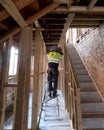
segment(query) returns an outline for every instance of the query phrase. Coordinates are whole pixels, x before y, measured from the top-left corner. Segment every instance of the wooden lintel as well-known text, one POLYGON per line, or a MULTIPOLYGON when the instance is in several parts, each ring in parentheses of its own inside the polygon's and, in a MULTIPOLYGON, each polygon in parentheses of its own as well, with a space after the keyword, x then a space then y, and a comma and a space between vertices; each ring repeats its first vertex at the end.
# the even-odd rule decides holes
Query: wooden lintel
POLYGON ((19 26, 23 28, 23 27, 27 26, 27 24, 19 12, 17 8, 14 3, 10 0, 9 1, 7 0, 0 0, 0 2, 2 5, 8 12, 18 24, 19 26), (12 8, 12 9, 11 10, 11 8, 12 8))
POLYGON ((91 0, 88 6, 88 10, 91 10, 94 6, 98 0, 91 0))

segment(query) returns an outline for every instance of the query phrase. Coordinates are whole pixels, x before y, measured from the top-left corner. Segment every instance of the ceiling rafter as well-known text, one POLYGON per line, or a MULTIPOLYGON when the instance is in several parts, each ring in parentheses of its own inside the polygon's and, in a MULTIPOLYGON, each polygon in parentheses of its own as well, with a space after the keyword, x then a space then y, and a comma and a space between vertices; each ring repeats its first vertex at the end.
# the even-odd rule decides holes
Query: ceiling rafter
MULTIPOLYGON (((35 0, 26 0, 25 4, 21 4, 21 7, 20 5, 20 1, 16 1, 15 5, 17 6, 18 10, 20 10, 30 4, 34 1, 35 3, 35 0)), ((10 16, 8 12, 6 10, 2 10, 0 13, 0 22, 9 17, 10 16)))
POLYGON ((22 29, 24 27, 27 26, 27 24, 19 12, 17 8, 14 3, 10 0, 0 0, 0 2, 2 5, 8 12, 18 24, 22 29), (11 9, 12 7, 12 11, 11 9))
POLYGON ((0 22, 0 27, 4 29, 4 30, 8 30, 9 28, 7 26, 0 22))
POLYGON ((93 7, 92 10, 88 10, 87 7, 88 6, 71 6, 69 10, 68 10, 64 8, 60 8, 60 7, 55 10, 51 11, 51 13, 57 13, 55 12, 60 13, 60 12, 63 13, 69 13, 67 12, 74 13, 88 13, 86 14, 90 13, 100 14, 98 13, 103 14, 104 14, 104 7, 102 6, 103 7, 99 6, 93 7))
POLYGON ((91 10, 94 6, 98 0, 91 0, 88 6, 88 10, 91 10))
POLYGON ((26 20, 28 24, 30 24, 34 21, 39 19, 41 17, 45 15, 60 5, 60 4, 55 2, 55 3, 50 4, 50 5, 45 8, 41 10, 37 13, 33 15, 26 20))
MULTIPOLYGON (((33 23, 31 22, 35 22, 34 21, 39 19, 41 17, 45 15, 55 8, 59 6, 61 4, 57 3, 53 3, 43 9, 41 10, 37 13, 28 18, 26 21, 28 25, 33 23)), ((18 27, 16 27, 12 29, 6 33, 4 34, 6 35, 1 36, 0 39, 0 43, 2 43, 6 40, 11 36, 12 36, 20 31, 20 27, 16 26, 18 27)))
POLYGON ((75 3, 78 4, 79 4, 80 0, 75 0, 75 3))

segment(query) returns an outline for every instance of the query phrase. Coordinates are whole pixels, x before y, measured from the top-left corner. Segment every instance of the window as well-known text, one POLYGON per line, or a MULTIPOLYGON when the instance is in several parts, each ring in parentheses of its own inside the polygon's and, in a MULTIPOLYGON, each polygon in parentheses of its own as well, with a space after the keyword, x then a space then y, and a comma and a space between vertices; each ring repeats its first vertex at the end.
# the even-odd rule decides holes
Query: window
POLYGON ((18 59, 18 49, 14 47, 11 47, 10 58, 9 72, 9 75, 16 75, 17 71, 17 67, 18 59))

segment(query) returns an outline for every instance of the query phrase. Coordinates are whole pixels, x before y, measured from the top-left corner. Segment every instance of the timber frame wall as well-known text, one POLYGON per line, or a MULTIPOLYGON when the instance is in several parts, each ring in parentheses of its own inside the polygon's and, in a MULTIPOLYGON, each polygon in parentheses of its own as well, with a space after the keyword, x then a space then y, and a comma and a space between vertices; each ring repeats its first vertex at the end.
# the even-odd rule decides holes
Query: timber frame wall
POLYGON ((14 96, 14 100, 13 105, 14 103, 13 122, 13 128, 11 129, 20 130, 27 130, 28 128, 28 106, 29 102, 30 84, 30 77, 33 78, 32 95, 32 119, 31 128, 32 130, 36 130, 38 129, 38 125, 41 112, 42 102, 44 95, 45 78, 46 66, 45 60, 46 50, 42 35, 39 27, 38 26, 35 32, 35 37, 33 39, 32 35, 32 26, 28 26, 30 27, 25 27, 21 29, 21 34, 19 46, 18 68, 18 72, 16 76, 13 77, 16 79, 16 82, 11 84, 8 81, 9 74, 8 76, 9 69, 10 55, 10 50, 13 42, 11 37, 6 43, 4 47, 4 44, 0 49, 0 66, 1 64, 0 71, 1 72, 0 79, 0 124, 0 130, 3 130, 4 122, 5 118, 6 100, 6 90, 9 88, 14 88, 15 92, 14 96), (30 74, 31 58, 32 52, 33 51, 34 61, 34 70, 33 75, 30 74), (32 45, 33 43, 32 39, 35 41, 33 50, 32 49, 32 45))

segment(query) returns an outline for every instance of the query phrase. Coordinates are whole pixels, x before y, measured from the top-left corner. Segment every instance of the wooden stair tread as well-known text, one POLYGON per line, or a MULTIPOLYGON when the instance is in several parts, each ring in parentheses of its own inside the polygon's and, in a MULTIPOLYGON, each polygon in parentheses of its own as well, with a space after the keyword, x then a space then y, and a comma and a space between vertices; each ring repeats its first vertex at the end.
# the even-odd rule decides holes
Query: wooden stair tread
POLYGON ((91 128, 89 129, 94 128, 103 128, 104 130, 104 118, 84 118, 82 121, 83 126, 84 130, 86 127, 86 129, 91 128))
POLYGON ((104 118, 104 112, 92 112, 90 113, 82 113, 82 118, 104 118))
POLYGON ((82 112, 89 112, 93 113, 98 112, 104 112, 104 103, 84 103, 86 104, 81 104, 81 108, 82 112))

